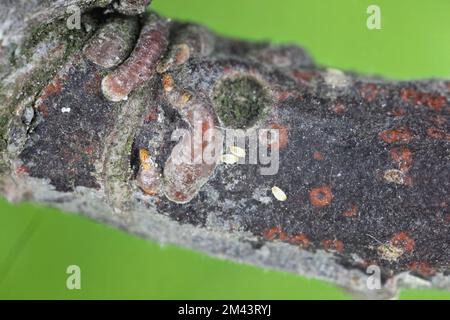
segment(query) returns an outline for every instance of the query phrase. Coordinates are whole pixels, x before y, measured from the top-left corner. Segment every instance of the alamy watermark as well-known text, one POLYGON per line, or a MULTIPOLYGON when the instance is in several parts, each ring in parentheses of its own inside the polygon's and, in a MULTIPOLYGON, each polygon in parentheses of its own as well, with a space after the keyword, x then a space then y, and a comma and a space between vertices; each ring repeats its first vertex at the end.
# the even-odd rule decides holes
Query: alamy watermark
POLYGON ((371 265, 367 267, 366 272, 369 275, 366 281, 367 288, 370 290, 380 290, 382 286, 381 285, 381 270, 379 266, 375 265, 371 265))
POLYGON ((80 290, 81 288, 81 268, 77 265, 69 265, 66 269, 66 274, 70 275, 66 278, 66 288, 69 290, 80 290))
POLYGON ((367 8, 366 13, 369 14, 368 19, 367 17, 366 25, 369 30, 377 30, 381 29, 381 10, 379 6, 377 5, 369 5, 367 8))
POLYGON ((75 5, 71 5, 67 7, 66 12, 66 13, 70 15, 67 19, 66 21, 66 25, 69 30, 77 29, 77 30, 81 29, 81 8, 75 5))

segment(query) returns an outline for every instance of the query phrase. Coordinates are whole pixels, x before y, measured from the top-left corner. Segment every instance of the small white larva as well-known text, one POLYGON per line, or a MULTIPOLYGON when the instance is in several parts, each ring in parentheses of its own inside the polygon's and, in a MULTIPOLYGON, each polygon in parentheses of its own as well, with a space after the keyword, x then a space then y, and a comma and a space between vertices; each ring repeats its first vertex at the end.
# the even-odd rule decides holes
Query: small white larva
POLYGON ((223 154, 221 157, 221 162, 222 162, 226 164, 234 164, 238 162, 239 160, 240 159, 236 156, 232 154, 223 154))
POLYGON ((246 154, 245 150, 242 148, 235 146, 230 146, 230 152, 237 157, 241 158, 245 158, 246 154))
POLYGON ((275 198, 280 201, 284 201, 287 200, 287 196, 286 196, 285 192, 278 187, 277 186, 273 186, 272 188, 272 192, 275 198))

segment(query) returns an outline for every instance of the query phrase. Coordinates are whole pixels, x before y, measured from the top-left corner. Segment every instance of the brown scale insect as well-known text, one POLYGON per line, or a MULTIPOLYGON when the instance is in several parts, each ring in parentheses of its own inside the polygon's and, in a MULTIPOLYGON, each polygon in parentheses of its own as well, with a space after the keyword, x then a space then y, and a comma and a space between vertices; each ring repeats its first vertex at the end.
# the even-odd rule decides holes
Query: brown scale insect
POLYGON ((197 57, 204 57, 208 56, 213 52, 215 39, 209 30, 199 25, 187 25, 180 28, 177 36, 172 43, 168 52, 163 60, 158 65, 156 70, 160 73, 167 72, 186 63, 189 59, 197 57))
POLYGON ((134 42, 136 39, 136 35, 138 32, 138 20, 131 18, 123 18, 117 17, 110 20, 98 30, 83 49, 83 53, 87 59, 104 68, 112 68, 117 66, 124 61, 133 48, 134 42))
POLYGON ((168 45, 168 38, 169 32, 168 25, 168 21, 159 19, 154 14, 147 18, 138 38, 136 46, 128 59, 113 72, 105 77, 102 82, 102 91, 106 98, 112 101, 116 102, 127 99, 128 95, 137 87, 150 79, 155 73, 157 63, 166 50, 168 45))
POLYGON ((185 203, 190 201, 207 181, 212 172, 216 166, 222 153, 223 140, 219 132, 215 130, 216 122, 212 109, 207 100, 196 97, 192 98, 174 88, 173 80, 169 75, 163 76, 163 86, 165 90, 174 104, 178 109, 184 120, 188 123, 190 130, 183 132, 179 142, 174 147, 164 166, 164 193, 171 200, 178 203, 185 203))

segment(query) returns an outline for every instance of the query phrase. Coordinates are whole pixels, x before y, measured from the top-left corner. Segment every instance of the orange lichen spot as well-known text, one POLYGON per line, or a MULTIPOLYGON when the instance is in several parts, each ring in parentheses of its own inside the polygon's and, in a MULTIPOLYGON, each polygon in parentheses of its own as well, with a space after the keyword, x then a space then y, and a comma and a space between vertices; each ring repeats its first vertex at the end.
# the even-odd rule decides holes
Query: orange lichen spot
POLYGON ((176 191, 174 195, 174 197, 177 201, 182 202, 184 202, 189 198, 188 195, 180 191, 176 191))
POLYGON ((89 155, 92 155, 93 154, 95 150, 93 146, 91 145, 87 146, 85 149, 85 153, 89 155))
POLYGON ((308 238, 305 234, 301 233, 293 236, 289 238, 289 243, 296 245, 299 245, 305 248, 309 246, 310 242, 308 238))
POLYGON ((400 232, 398 233, 397 233, 391 238, 390 243, 394 246, 400 248, 406 252, 412 252, 415 246, 415 241, 405 232, 400 232))
POLYGON ((41 100, 45 100, 51 96, 57 94, 61 92, 62 88, 61 82, 59 78, 55 78, 54 80, 47 85, 44 89, 40 98, 41 100))
POLYGON ((226 74, 230 73, 234 73, 234 70, 231 66, 227 65, 223 67, 223 73, 226 74))
POLYGON ((404 172, 408 171, 411 167, 413 162, 412 152, 409 148, 405 146, 400 146, 402 147, 396 147, 390 150, 390 156, 394 162, 398 165, 399 169, 404 172))
POLYGON ((149 110, 145 116, 145 120, 148 121, 156 121, 158 118, 158 114, 156 110, 154 109, 150 109, 152 110, 149 110))
POLYGON ((278 227, 273 227, 273 228, 266 230, 263 234, 263 235, 266 240, 275 240, 277 236, 279 233, 280 228, 278 227))
POLYGON ((295 70, 294 72, 293 70, 293 75, 296 80, 300 82, 310 82, 314 76, 315 74, 312 72, 295 70))
POLYGON ((210 119, 206 119, 201 121, 202 134, 204 134, 214 126, 214 123, 211 122, 210 119))
POLYGON ((396 117, 400 117, 405 115, 406 113, 406 109, 401 107, 397 108, 395 108, 391 111, 388 112, 388 114, 393 116, 396 117))
POLYGON ((27 166, 23 165, 19 166, 16 170, 16 174, 18 175, 26 173, 29 173, 29 168, 27 166))
POLYGON ((442 130, 432 127, 434 128, 428 128, 426 131, 427 134, 430 138, 440 140, 446 140, 450 141, 450 133, 448 133, 442 130))
POLYGON ((43 103, 40 103, 37 108, 37 109, 43 118, 47 118, 49 115, 49 113, 47 105, 43 103))
POLYGON ((321 152, 317 151, 316 150, 313 154, 313 158, 316 160, 320 161, 324 160, 324 156, 321 152))
POLYGON ((420 275, 427 276, 435 275, 436 271, 433 267, 431 267, 429 263, 425 262, 417 261, 413 261, 409 266, 410 270, 419 273, 420 275))
POLYGON ((346 109, 346 108, 343 103, 338 103, 336 104, 335 104, 329 109, 333 112, 339 115, 345 113, 346 109))
POLYGON ((367 102, 371 102, 377 97, 379 90, 377 85, 373 83, 366 83, 362 85, 360 91, 361 95, 367 102))
POLYGON ((311 190, 309 194, 310 200, 313 206, 320 207, 326 206, 330 204, 332 200, 333 196, 332 192, 330 187, 326 186, 321 186, 323 187, 318 187, 311 190))
POLYGON ((325 240, 323 240, 322 243, 323 248, 327 251, 334 251, 340 253, 342 253, 344 250, 344 245, 342 241, 341 240, 333 239, 335 240, 327 239, 325 240))
POLYGON ((346 210, 343 214, 344 217, 354 217, 358 215, 358 206, 357 206, 354 204, 352 204, 350 208, 351 209, 346 210))
POLYGON ((446 104, 446 99, 444 96, 434 93, 429 93, 418 91, 411 88, 401 89, 401 99, 406 102, 411 102, 415 105, 425 105, 439 112, 446 104))
POLYGON ((140 165, 141 165, 144 170, 150 170, 151 166, 149 162, 149 158, 150 156, 148 150, 144 149, 140 149, 139 152, 140 165))
POLYGON ((171 75, 167 74, 165 74, 162 78, 162 83, 163 87, 166 92, 171 92, 174 88, 174 81, 171 75))
POLYGON ((441 126, 447 123, 447 118, 442 115, 434 115, 430 117, 430 121, 439 126, 441 126))
POLYGON ((440 111, 446 104, 446 98, 443 96, 436 96, 428 98, 426 104, 433 109, 437 111, 440 111))
POLYGON ((269 149, 270 148, 280 149, 279 150, 283 149, 287 146, 289 138, 288 128, 287 127, 280 124, 272 124, 269 129, 273 129, 278 130, 278 141, 271 141, 268 145, 269 149))
POLYGON ((400 127, 383 131, 379 134, 380 139, 387 143, 403 142, 407 143, 411 140, 412 136, 412 134, 410 130, 405 126, 400 127))
POLYGON ((272 228, 265 231, 263 235, 265 239, 270 240, 274 240, 278 239, 282 241, 284 241, 288 240, 288 237, 286 233, 282 231, 282 230, 280 226, 276 226, 272 228))
POLYGON ((416 97, 417 93, 418 92, 414 89, 410 88, 405 88, 401 90, 400 94, 401 98, 403 101, 408 102, 415 97, 416 97))
POLYGON ((284 90, 280 91, 277 92, 278 97, 278 101, 280 101, 281 102, 286 100, 292 96, 292 93, 288 91, 284 90))

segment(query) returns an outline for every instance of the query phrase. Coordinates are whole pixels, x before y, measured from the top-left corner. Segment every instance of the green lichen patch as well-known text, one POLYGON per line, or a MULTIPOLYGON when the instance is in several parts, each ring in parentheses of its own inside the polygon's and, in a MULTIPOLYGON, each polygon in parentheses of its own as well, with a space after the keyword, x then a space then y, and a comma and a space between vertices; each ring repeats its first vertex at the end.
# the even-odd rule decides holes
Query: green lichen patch
POLYGON ((8 117, 5 115, 1 115, 0 113, 0 153, 4 151, 6 148, 6 137, 8 121, 8 117))
POLYGON ((2 156, 3 152, 6 150, 7 146, 6 136, 8 121, 8 117, 0 114, 0 175, 4 174, 7 170, 7 165, 2 156))
POLYGON ((6 116, 2 115, 0 115, 0 136, 4 136, 2 135, 4 134, 6 130, 6 126, 8 122, 8 118, 6 116))
POLYGON ((267 91, 257 79, 249 76, 242 76, 242 77, 226 79, 216 88, 213 99, 216 111, 219 118, 225 126, 235 128, 247 128, 253 126, 264 114, 269 101, 269 97, 267 91))

